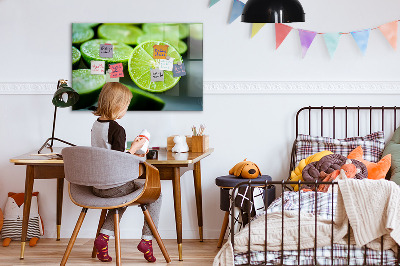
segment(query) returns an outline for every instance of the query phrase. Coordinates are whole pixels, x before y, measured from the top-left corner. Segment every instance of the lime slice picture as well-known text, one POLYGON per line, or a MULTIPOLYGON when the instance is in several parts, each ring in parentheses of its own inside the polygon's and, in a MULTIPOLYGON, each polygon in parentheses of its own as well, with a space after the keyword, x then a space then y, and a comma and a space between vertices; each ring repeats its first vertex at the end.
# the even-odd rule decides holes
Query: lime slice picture
POLYGON ((72 86, 75 91, 79 93, 79 100, 73 107, 74 110, 87 108, 91 106, 97 102, 98 96, 103 86, 106 82, 106 78, 105 75, 92 75, 90 69, 81 69, 77 70, 72 70, 72 86))
POLYGON ((142 43, 135 47, 129 60, 128 67, 129 74, 132 79, 137 86, 142 89, 151 92, 160 93, 168 90, 175 86, 179 81, 181 77, 173 77, 173 71, 164 71, 164 82, 151 82, 151 74, 150 70, 158 66, 158 61, 153 58, 153 45, 169 45, 167 55, 175 59, 174 63, 182 62, 182 58, 176 49, 167 42, 157 41, 148 41, 142 43))
POLYGON ((129 59, 132 53, 133 49, 132 47, 123 43, 113 40, 94 39, 86 42, 81 45, 80 50, 83 58, 89 67, 92 60, 99 61, 106 61, 106 67, 107 69, 109 64, 118 63, 123 63, 124 67, 127 67, 129 59), (106 58, 100 57, 100 44, 106 44, 104 43, 113 44, 113 58, 106 58))
POLYGON ((98 35, 100 38, 107 39, 116 40, 116 41, 131 45, 136 45, 138 37, 142 35, 143 33, 141 29, 135 26, 126 24, 102 24, 98 29, 98 35))
POLYGON ((72 61, 73 69, 76 69, 79 65, 81 57, 81 54, 79 50, 73 46, 72 47, 72 61))
POLYGON ((149 34, 163 34, 166 39, 173 39, 177 33, 177 35, 179 39, 184 39, 188 37, 189 33, 189 28, 187 24, 182 24, 160 23, 147 23, 143 25, 143 29, 145 33, 149 34))
POLYGON ((151 93, 132 87, 128 85, 123 84, 129 88, 133 95, 131 102, 128 108, 129 111, 134 111, 147 110, 154 111, 158 110, 162 110, 165 105, 165 104, 164 100, 159 97, 158 97, 151 93))
POLYGON ((177 39, 173 40, 164 38, 165 37, 161 34, 144 34, 138 38, 138 44, 148 41, 156 41, 156 40, 160 41, 164 41, 169 43, 175 47, 180 54, 184 54, 187 50, 187 44, 183 41, 179 39, 177 39))
POLYGON ((72 26, 72 43, 77 46, 81 45, 82 43, 87 41, 93 38, 94 36, 94 32, 91 28, 84 25, 82 25, 79 23, 73 23, 72 26))

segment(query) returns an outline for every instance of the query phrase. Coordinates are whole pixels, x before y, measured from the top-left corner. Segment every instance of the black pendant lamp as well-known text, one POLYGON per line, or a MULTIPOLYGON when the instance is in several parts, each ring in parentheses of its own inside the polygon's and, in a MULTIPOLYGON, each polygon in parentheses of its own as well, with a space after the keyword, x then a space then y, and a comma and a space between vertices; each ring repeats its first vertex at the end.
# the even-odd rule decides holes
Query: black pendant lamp
POLYGON ((241 21, 249 23, 282 23, 301 22, 305 22, 305 14, 303 8, 301 4, 298 0, 248 0, 244 7, 241 21))

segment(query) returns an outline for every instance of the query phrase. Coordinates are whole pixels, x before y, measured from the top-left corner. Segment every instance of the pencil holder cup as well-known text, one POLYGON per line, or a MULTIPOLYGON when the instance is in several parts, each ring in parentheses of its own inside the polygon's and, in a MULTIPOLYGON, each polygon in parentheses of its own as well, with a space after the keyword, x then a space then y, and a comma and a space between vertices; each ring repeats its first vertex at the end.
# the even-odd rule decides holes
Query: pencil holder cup
POLYGON ((204 135, 200 136, 192 136, 191 147, 191 151, 194 152, 204 152, 208 150, 209 148, 209 136, 207 135, 204 135))

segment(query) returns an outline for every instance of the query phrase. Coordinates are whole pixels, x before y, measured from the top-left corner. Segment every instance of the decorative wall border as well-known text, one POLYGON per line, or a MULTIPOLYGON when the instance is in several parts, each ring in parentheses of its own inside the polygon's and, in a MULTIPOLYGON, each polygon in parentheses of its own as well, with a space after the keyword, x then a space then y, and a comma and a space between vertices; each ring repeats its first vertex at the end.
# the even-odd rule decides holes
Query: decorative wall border
MULTIPOLYGON (((204 81, 204 94, 216 95, 221 94, 400 94, 400 81, 326 81, 322 82, 312 81, 265 81, 259 82, 247 81, 204 81)), ((0 95, 29 94, 53 94, 56 88, 56 82, 52 83, 21 83, 15 82, 13 83, 0 83, 0 95)))

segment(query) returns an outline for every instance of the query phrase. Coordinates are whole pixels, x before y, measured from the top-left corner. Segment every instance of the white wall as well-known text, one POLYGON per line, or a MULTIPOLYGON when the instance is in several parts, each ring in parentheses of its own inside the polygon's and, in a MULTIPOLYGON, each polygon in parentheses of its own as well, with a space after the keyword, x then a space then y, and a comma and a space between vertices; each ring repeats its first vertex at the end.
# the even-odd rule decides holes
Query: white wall
MULTIPOLYGON (((231 0, 222 0, 209 10, 207 0, 174 0, 118 1, 118 6, 105 8, 107 1, 102 0, 70 1, 56 1, 0 0, 0 45, 1 51, 0 82, 10 84, 55 82, 60 78, 69 78, 71 74, 70 49, 71 45, 70 28, 73 22, 204 22, 204 78, 206 82, 225 81, 399 81, 398 69, 400 52, 394 52, 379 31, 372 31, 367 54, 363 57, 349 35, 343 36, 334 59, 330 60, 321 36, 317 37, 305 59, 301 58, 297 31, 291 33, 278 51, 274 50, 275 43, 273 25, 267 25, 250 41, 251 26, 237 21, 231 25, 227 24, 231 0)), ((211 93, 204 95, 204 112, 130 112, 121 121, 128 134, 128 138, 133 138, 144 127, 152 133, 153 146, 165 146, 167 136, 178 133, 189 134, 192 124, 206 123, 211 145, 216 151, 202 162, 203 205, 205 238, 218 238, 223 215, 219 208, 219 192, 214 182, 215 177, 226 174, 235 163, 245 158, 257 162, 263 174, 270 174, 276 181, 284 178, 288 170, 290 147, 294 137, 294 114, 300 107, 311 105, 399 105, 399 94, 387 95, 340 94, 287 94, 219 95, 211 93)), ((4 207, 7 191, 23 192, 25 172, 24 166, 14 166, 8 162, 9 158, 38 148, 51 133, 53 107, 50 102, 51 95, 11 95, 2 94, 0 100, 0 207, 4 207)), ((372 0, 330 1, 302 0, 308 22, 292 26, 321 32, 334 31, 347 31, 373 27, 398 19, 399 2, 386 0, 378 3, 372 0)), ((88 112, 75 112, 59 109, 56 136, 79 145, 89 145, 91 124, 95 118, 88 112)), ((46 228, 46 237, 55 237, 56 180, 37 180, 33 189, 40 192, 40 209, 46 228)), ((192 176, 187 172, 182 178, 183 237, 188 238, 197 238, 197 223, 192 176)), ((162 187, 164 198, 159 229, 163 238, 175 238, 175 221, 172 215, 173 205, 171 182, 163 180, 162 187)), ((123 238, 139 238, 142 220, 139 208, 130 208, 121 223, 123 238)), ((69 237, 80 210, 71 203, 65 190, 61 237, 69 237)), ((90 210, 79 237, 92 237, 96 228, 99 212, 90 210)))

